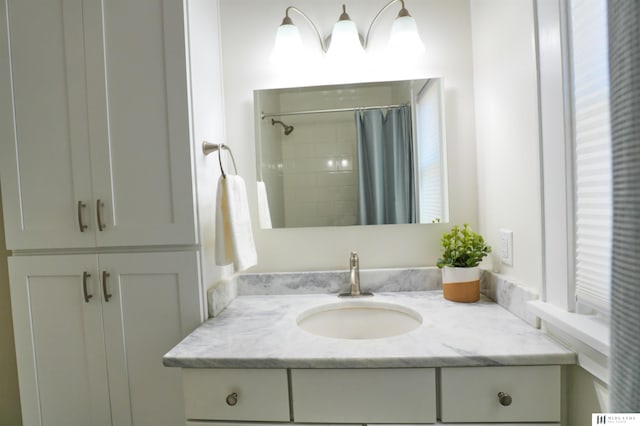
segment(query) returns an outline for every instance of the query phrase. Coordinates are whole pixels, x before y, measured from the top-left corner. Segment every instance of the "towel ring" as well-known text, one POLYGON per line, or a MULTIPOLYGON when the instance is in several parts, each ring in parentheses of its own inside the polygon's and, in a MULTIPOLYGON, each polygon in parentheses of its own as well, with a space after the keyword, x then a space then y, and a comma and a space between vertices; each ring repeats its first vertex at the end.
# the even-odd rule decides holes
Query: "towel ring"
POLYGON ((202 147, 204 155, 207 155, 214 152, 218 151, 218 157, 220 169, 223 178, 226 178, 226 174, 222 162, 221 156, 221 152, 224 148, 224 150, 228 151, 231 157, 234 168, 235 174, 238 174, 237 167, 233 154, 231 150, 228 146, 224 144, 220 144, 210 143, 204 140, 202 147))

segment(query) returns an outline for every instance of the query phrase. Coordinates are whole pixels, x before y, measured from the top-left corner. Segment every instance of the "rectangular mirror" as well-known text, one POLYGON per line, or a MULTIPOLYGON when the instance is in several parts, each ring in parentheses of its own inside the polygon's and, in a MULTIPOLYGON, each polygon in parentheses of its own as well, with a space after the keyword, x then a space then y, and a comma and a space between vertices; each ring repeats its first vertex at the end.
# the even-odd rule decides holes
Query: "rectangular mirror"
POLYGON ((278 228, 447 222, 448 218, 445 127, 443 84, 440 78, 261 90, 254 91, 254 105, 256 117, 256 143, 259 215, 261 228, 278 228))

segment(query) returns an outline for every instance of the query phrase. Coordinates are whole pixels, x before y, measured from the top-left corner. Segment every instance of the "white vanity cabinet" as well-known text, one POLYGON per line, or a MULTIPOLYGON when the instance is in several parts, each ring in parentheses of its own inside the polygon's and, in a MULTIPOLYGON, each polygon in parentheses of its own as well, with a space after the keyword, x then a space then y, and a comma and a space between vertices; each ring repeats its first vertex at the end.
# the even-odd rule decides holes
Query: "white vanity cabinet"
POLYGON ((197 258, 194 252, 163 253, 39 256, 12 257, 9 261, 12 304, 15 328, 22 331, 15 335, 23 420, 25 426, 45 425, 86 426, 130 426, 139 425, 174 426, 185 422, 180 371, 162 367, 162 355, 200 323, 199 300, 196 271, 197 258))
POLYGON ((192 245, 197 243, 190 134, 183 6, 181 1, 167 0, 136 1, 66 0, 1 0, 0 6, 0 165, 7 248, 11 250, 166 245, 192 245))
POLYGON ((561 367, 552 365, 538 366, 486 367, 467 367, 368 369, 183 369, 187 425, 215 424, 219 426, 227 425, 224 421, 244 422, 265 421, 301 424, 329 423, 334 424, 460 424, 470 426, 474 424, 529 425, 559 425, 561 420, 561 367))

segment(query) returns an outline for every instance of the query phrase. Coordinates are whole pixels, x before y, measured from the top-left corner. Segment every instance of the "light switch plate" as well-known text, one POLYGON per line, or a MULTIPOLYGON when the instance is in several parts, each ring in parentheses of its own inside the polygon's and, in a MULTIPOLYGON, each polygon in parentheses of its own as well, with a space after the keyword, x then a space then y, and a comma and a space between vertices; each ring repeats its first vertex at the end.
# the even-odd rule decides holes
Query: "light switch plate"
POLYGON ((500 229, 500 259, 502 263, 509 266, 513 266, 513 231, 506 229, 500 229))

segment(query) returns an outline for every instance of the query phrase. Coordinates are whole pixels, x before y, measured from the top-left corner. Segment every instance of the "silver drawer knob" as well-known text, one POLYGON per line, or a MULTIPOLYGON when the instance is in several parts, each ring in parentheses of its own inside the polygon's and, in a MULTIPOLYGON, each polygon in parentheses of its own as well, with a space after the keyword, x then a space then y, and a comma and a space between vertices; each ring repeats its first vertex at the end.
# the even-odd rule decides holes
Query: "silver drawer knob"
POLYGON ((507 406, 511 405, 512 401, 512 397, 507 393, 503 392, 499 392, 498 395, 499 403, 503 406, 507 406))
POLYGON ((235 406, 237 404, 238 400, 238 394, 234 392, 234 393, 229 394, 226 398, 226 401, 227 405, 231 406, 235 406))

